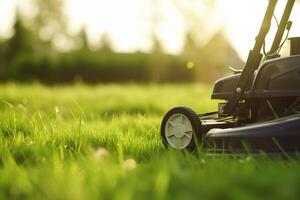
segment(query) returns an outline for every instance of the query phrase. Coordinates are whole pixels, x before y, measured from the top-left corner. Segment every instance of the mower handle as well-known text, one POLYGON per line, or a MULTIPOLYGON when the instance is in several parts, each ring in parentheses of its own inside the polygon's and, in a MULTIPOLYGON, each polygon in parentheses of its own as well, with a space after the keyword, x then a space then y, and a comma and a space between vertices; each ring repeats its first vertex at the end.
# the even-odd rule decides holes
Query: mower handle
MULTIPOLYGON (((273 55, 277 53, 277 51, 280 47, 281 43, 281 41, 283 37, 285 30, 289 24, 289 19, 293 8, 295 3, 295 0, 288 0, 288 1, 286 5, 285 9, 276 33, 273 43, 271 47, 271 49, 268 53, 269 55, 273 55)), ((266 58, 269 59, 273 57, 271 57, 266 58)), ((289 28, 291 28, 290 26, 289 28)))
MULTIPOLYGON (((254 46, 253 50, 251 50, 249 54, 244 68, 241 74, 239 79, 235 90, 232 97, 231 97, 224 107, 223 113, 228 115, 233 114, 235 110, 235 108, 242 99, 244 95, 246 88, 250 81, 253 76, 254 71, 258 68, 262 60, 263 56, 260 52, 264 44, 266 36, 270 29, 272 19, 278 0, 269 0, 269 4, 263 21, 258 35, 256 38, 256 42, 254 46)), ((280 46, 281 41, 286 27, 287 27, 288 21, 295 2, 295 0, 288 0, 279 26, 272 45, 271 49, 269 53, 273 54, 277 51, 280 46)))
POLYGON ((264 43, 266 36, 270 29, 271 25, 272 17, 273 17, 278 0, 269 0, 269 3, 259 32, 257 38, 256 36, 256 41, 254 47, 249 53, 245 66, 241 74, 239 79, 235 90, 232 97, 229 100, 224 107, 223 113, 228 115, 233 114, 237 105, 242 98, 244 94, 246 88, 251 78, 253 73, 259 66, 263 57, 264 56, 260 53, 264 43))

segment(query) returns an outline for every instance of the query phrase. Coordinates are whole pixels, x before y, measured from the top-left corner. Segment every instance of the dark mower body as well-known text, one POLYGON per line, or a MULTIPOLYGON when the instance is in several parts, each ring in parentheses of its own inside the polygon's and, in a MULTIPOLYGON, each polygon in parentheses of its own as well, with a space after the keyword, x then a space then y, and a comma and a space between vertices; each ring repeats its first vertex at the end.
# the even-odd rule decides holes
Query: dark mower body
MULTIPOLYGON (((251 80, 245 92, 244 97, 246 99, 256 98, 285 97, 300 97, 300 55, 296 55, 294 56, 289 56, 289 57, 273 59, 265 62, 255 71, 251 78, 251 80)), ((229 100, 232 96, 235 90, 236 86, 241 74, 236 74, 231 76, 223 78, 217 81, 216 81, 212 95, 212 99, 216 99, 229 100)))
POLYGON ((274 153, 293 153, 300 152, 300 38, 291 38, 291 55, 287 57, 281 58, 278 54, 282 46, 282 40, 285 30, 289 31, 291 27, 291 23, 289 19, 295 0, 289 0, 287 4, 270 51, 268 53, 264 52, 265 58, 260 52, 264 44, 265 37, 269 31, 272 18, 276 6, 277 0, 270 0, 262 26, 256 40, 254 48, 250 51, 248 59, 243 70, 241 71, 234 70, 235 74, 216 81, 212 95, 212 99, 222 100, 226 103, 220 103, 217 112, 202 114, 196 114, 190 109, 183 107, 177 107, 168 112, 163 120, 161 127, 161 134, 163 142, 166 146, 170 146, 176 149, 186 149, 190 151, 195 149, 196 143, 200 143, 205 150, 214 153, 237 153, 250 152, 255 153, 259 152, 274 153))
MULTIPOLYGON (((250 151, 278 152, 282 151, 289 152, 294 152, 300 150, 300 55, 269 60, 262 64, 254 73, 248 86, 245 91, 243 102, 237 108, 240 114, 240 120, 233 123, 231 128, 219 129, 209 129, 205 134, 205 139, 210 145, 206 146, 215 151, 234 151, 238 152, 246 148, 250 151), (245 121, 240 121, 243 117, 245 121)), ((229 100, 233 94, 240 76, 240 74, 236 74, 217 81, 213 90, 212 99, 229 100)), ((220 120, 217 116, 216 121, 220 120)))

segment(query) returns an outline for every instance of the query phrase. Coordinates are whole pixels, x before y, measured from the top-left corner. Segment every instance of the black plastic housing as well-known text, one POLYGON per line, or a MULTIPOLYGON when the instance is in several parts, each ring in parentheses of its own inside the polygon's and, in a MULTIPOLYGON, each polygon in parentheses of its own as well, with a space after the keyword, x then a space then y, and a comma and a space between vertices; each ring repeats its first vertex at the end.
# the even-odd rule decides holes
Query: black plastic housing
POLYGON ((300 37, 292 37, 294 38, 289 38, 290 42, 290 55, 300 55, 300 37))
MULTIPOLYGON (((275 59, 264 62, 254 73, 252 77, 251 84, 249 84, 244 95, 244 99, 251 98, 281 97, 291 97, 300 96, 300 55, 297 55, 288 57, 275 59)), ((222 99, 227 100, 231 98, 235 89, 240 76, 240 73, 217 80, 212 95, 212 99, 222 99)))

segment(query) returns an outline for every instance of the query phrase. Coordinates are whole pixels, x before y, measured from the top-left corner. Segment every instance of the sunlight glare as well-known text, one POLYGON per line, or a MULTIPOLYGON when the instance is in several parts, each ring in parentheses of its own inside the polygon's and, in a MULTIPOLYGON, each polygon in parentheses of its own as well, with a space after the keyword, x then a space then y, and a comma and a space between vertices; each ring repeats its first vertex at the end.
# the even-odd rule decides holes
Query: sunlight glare
MULTIPOLYGON (((229 38, 233 45, 237 50, 241 57, 245 60, 249 52, 249 50, 253 48, 255 42, 255 38, 257 35, 267 7, 268 1, 255 0, 249 1, 251 0, 245 1, 228 0, 224 1, 219 1, 217 10, 224 19, 225 27, 229 38)), ((299 5, 295 5, 291 18, 294 22, 290 35, 295 35, 299 34, 300 27, 295 24, 299 22, 296 16, 299 12, 299 5)), ((273 18, 271 30, 266 39, 267 48, 270 47, 272 41, 274 36, 277 29, 276 23, 273 18)), ((286 1, 278 1, 275 13, 276 17, 280 20, 282 14, 286 3, 286 1)))
POLYGON ((137 50, 147 51, 151 46, 151 34, 153 33, 161 39, 165 45, 165 49, 169 52, 178 53, 181 48, 180 38, 182 38, 184 33, 184 22, 179 16, 177 12, 168 1, 165 1, 160 4, 160 8, 159 14, 161 14, 157 30, 152 30, 153 25, 152 12, 151 14, 153 8, 150 1, 130 0, 123 1, 117 0, 103 1, 105 0, 88 0, 84 1, 78 0, 66 0, 66 11, 71 23, 70 30, 74 32, 83 26, 87 29, 91 43, 95 43, 100 39, 101 35, 107 33, 112 39, 115 50, 120 51, 131 52, 137 50))
MULTIPOLYGON (((90 45, 96 47, 103 34, 108 34, 111 39, 113 48, 118 52, 150 51, 152 46, 152 36, 155 35, 161 42, 166 52, 175 54, 181 52, 188 22, 182 16, 181 10, 175 7, 171 0, 111 0, 107 1, 103 0, 65 0, 65 10, 68 21, 68 31, 74 35, 78 33, 81 28, 86 28, 90 45)), ((223 30, 232 44, 244 61, 249 51, 253 46, 269 0, 218 0, 215 9, 210 19, 206 19, 206 25, 209 32, 205 34, 203 41, 208 41, 218 30, 223 30)), ((32 12, 25 3, 31 0, 0 0, 0 17, 7 20, 0 20, 0 36, 8 37, 13 34, 12 28, 14 19, 14 11, 17 7, 21 8, 22 13, 29 9, 32 12)), ((291 18, 294 22, 290 36, 299 36, 300 32, 299 19, 300 7, 298 2, 294 8, 291 18)), ((286 2, 286 1, 278 1, 276 15, 279 21, 286 2)), ((266 42, 268 47, 271 45, 271 40, 277 27, 274 19, 272 23, 272 28, 266 42)), ((203 12, 205 6, 201 6, 194 12, 199 13, 203 12)), ((186 1, 187 5, 192 5, 191 2, 186 1)))

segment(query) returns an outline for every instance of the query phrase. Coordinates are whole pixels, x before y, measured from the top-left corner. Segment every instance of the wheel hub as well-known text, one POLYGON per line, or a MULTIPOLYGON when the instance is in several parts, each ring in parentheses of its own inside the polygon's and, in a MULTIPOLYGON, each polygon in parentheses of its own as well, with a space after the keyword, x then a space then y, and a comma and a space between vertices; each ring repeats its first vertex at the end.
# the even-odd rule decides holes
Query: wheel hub
POLYGON ((186 127, 182 124, 177 123, 175 127, 174 126, 175 131, 174 129, 174 134, 176 138, 182 138, 183 137, 186 130, 186 127))
POLYGON ((166 139, 170 145, 174 148, 179 149, 183 149, 187 147, 190 143, 192 139, 193 135, 194 132, 190 121, 185 115, 180 113, 176 113, 168 119, 165 129, 166 139))

